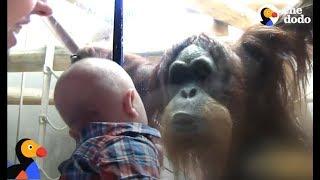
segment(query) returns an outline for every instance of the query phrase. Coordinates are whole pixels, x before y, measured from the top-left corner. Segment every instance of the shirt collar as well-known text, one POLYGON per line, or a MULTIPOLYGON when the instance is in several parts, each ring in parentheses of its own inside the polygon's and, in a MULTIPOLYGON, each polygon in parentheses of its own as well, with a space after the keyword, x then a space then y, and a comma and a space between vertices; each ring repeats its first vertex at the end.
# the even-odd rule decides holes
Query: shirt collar
POLYGON ((99 122, 92 122, 88 124, 88 126, 81 131, 80 139, 80 143, 84 142, 85 141, 90 138, 106 135, 115 136, 135 133, 152 136, 159 138, 161 137, 160 132, 156 129, 152 128, 149 126, 145 124, 131 122, 133 123, 129 123, 99 122))

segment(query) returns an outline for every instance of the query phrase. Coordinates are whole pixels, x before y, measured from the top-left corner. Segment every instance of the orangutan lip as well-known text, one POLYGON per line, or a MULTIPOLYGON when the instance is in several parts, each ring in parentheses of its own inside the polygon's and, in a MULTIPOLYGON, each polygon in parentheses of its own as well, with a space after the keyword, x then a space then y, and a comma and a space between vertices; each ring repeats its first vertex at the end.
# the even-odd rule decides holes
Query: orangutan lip
POLYGON ((183 113, 178 113, 174 115, 172 119, 172 127, 177 130, 180 131, 189 131, 196 130, 198 128, 199 124, 199 118, 196 117, 189 114, 183 113))

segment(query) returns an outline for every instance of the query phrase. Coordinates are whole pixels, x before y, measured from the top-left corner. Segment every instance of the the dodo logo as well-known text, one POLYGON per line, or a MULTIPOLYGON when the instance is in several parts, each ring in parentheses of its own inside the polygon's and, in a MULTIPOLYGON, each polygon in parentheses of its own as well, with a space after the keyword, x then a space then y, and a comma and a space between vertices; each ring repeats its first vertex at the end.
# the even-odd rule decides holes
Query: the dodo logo
POLYGON ((22 139, 17 143, 15 148, 17 157, 20 162, 20 164, 18 164, 12 165, 7 168, 7 173, 8 179, 36 179, 40 180, 40 174, 39 169, 37 165, 32 158, 37 157, 43 157, 47 155, 47 152, 45 148, 36 143, 32 140, 27 138, 23 139, 22 139))
POLYGON ((309 23, 313 20, 309 17, 304 15, 303 13, 303 9, 301 8, 285 8, 282 10, 281 11, 279 10, 274 6, 270 4, 266 5, 265 5, 258 9, 258 11, 257 15, 260 21, 263 25, 269 26, 273 26, 279 19, 280 15, 284 15, 283 18, 284 23, 289 24, 293 24, 297 23, 300 24, 309 23))
POLYGON ((264 25, 268 26, 272 26, 277 22, 279 18, 278 11, 275 7, 267 6, 263 6, 263 7, 259 9, 261 19, 263 20, 259 21, 264 25))
POLYGON ((311 18, 306 16, 305 17, 302 11, 302 8, 292 8, 287 11, 287 15, 285 16, 284 21, 286 23, 294 23, 292 24, 296 23, 300 24, 309 23, 311 22, 311 18))

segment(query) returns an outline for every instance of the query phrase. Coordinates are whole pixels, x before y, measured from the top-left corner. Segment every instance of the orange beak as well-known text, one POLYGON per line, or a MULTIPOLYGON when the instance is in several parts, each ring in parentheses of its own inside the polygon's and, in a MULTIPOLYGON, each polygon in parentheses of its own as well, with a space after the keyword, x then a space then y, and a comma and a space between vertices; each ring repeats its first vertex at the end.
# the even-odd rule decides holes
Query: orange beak
POLYGON ((43 147, 41 147, 37 149, 36 154, 38 157, 43 157, 47 155, 47 152, 45 148, 43 147))
POLYGON ((277 13, 275 12, 273 12, 272 15, 272 17, 277 17, 277 13))

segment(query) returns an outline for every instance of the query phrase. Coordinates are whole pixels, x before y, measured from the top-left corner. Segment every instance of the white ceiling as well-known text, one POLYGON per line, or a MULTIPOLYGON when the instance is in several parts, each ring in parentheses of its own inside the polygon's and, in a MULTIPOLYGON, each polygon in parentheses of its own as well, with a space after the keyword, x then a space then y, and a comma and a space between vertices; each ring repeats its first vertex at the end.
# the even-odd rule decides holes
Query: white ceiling
MULTIPOLYGON (((212 33, 212 17, 187 10, 188 6, 184 0, 128 0, 124 0, 124 50, 131 52, 160 51, 167 48, 189 36, 203 32, 212 33)), ((65 0, 47 0, 53 9, 53 15, 61 24, 73 38, 80 47, 92 42, 100 40, 105 46, 111 46, 111 38, 106 43, 105 39, 112 36, 113 16, 114 0, 79 0, 75 3, 71 3, 65 0)), ((57 40, 53 40, 52 37, 55 39, 48 27, 43 22, 40 17, 34 16, 30 24, 26 25, 18 36, 18 44, 12 51, 19 49, 34 49, 45 45, 49 41, 59 46, 63 45, 57 40)), ((230 32, 231 38, 237 38, 243 32, 231 27, 230 32)))

